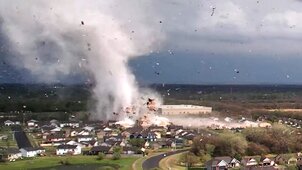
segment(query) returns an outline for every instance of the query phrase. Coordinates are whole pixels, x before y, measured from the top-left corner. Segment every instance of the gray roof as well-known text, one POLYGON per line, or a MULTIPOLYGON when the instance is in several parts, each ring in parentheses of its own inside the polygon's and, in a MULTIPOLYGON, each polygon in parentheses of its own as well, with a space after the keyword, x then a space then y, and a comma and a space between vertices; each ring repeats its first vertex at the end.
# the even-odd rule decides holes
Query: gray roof
POLYGON ((74 149, 78 146, 76 145, 70 145, 66 144, 64 145, 60 145, 56 148, 59 149, 74 149))

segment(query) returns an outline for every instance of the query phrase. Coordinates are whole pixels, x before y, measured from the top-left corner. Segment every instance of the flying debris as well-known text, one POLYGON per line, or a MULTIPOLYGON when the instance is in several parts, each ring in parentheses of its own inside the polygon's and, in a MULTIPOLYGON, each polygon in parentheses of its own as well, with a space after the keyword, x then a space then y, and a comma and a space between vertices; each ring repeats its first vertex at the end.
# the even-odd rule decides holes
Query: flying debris
POLYGON ((84 21, 81 21, 81 25, 84 25, 84 21))
POLYGON ((215 9, 217 8, 213 7, 212 10, 211 16, 213 16, 215 12, 215 9))

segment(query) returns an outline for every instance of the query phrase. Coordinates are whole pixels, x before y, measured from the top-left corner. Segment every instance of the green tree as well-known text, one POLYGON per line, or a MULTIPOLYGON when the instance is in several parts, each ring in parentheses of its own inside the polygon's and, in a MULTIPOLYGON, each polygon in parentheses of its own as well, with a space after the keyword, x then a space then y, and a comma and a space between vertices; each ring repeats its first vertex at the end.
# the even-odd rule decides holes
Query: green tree
POLYGON ((112 159, 115 160, 119 160, 121 158, 121 154, 122 150, 121 147, 114 147, 113 150, 113 155, 112 159))

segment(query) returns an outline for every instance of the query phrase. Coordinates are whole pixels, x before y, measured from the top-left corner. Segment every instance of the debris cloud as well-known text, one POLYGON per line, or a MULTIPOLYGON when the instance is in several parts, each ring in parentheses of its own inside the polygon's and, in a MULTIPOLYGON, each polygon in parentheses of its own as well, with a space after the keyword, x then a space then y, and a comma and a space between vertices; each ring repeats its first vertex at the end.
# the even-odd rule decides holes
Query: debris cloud
MULTIPOLYGON (((112 113, 122 108, 136 104, 140 96, 139 90, 134 76, 128 66, 128 61, 135 57, 142 56, 149 53, 150 51, 158 48, 158 42, 162 41, 164 38, 159 28, 158 19, 154 20, 150 18, 148 12, 152 8, 152 4, 138 1, 98 1, 88 0, 84 1, 76 0, 71 1, 67 0, 63 1, 59 0, 49 1, 45 0, 37 1, 26 1, 18 0, 11 3, 8 1, 0 1, 0 21, 1 31, 7 38, 14 57, 9 58, 12 65, 16 67, 28 69, 35 77, 42 82, 59 82, 60 78, 65 75, 73 75, 83 72, 93 78, 88 82, 94 85, 93 93, 98 102, 95 117, 102 119, 108 119, 112 117, 112 113)), ((156 13, 151 15, 156 17, 156 13)))

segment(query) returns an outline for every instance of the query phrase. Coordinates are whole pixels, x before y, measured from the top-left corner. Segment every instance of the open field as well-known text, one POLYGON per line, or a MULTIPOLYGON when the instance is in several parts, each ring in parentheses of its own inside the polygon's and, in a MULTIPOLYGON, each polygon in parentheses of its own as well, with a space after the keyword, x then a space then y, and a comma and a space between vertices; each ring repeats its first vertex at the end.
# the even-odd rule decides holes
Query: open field
POLYGON ((128 157, 122 158, 119 160, 113 160, 109 159, 99 160, 96 159, 96 156, 64 156, 62 157, 38 157, 33 159, 19 160, 15 162, 0 163, 0 169, 11 170, 20 170, 41 169, 47 169, 53 167, 61 166, 60 161, 68 161, 72 167, 73 166, 75 165, 79 166, 81 165, 85 169, 84 167, 89 165, 93 165, 93 167, 104 166, 117 167, 121 167, 118 169, 123 170, 129 170, 133 163, 139 157, 128 157))

